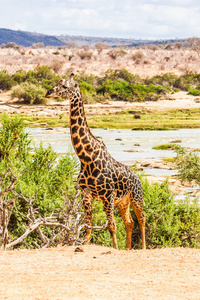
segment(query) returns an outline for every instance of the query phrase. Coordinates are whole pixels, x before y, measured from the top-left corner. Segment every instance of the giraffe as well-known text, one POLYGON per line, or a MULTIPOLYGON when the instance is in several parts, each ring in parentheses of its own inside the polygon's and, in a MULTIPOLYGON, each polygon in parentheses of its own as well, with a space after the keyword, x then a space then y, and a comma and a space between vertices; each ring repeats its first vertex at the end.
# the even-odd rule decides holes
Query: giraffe
POLYGON ((60 96, 70 99, 70 130, 72 143, 81 165, 77 181, 82 193, 85 216, 86 229, 85 242, 88 243, 90 238, 92 223, 92 204, 94 199, 102 202, 107 216, 108 228, 111 235, 114 249, 118 249, 116 234, 116 227, 114 219, 114 206, 116 205, 124 222, 126 231, 126 241, 127 249, 131 250, 131 240, 134 223, 129 210, 129 206, 131 205, 135 213, 138 220, 141 232, 142 244, 142 248, 146 250, 145 237, 145 217, 143 211, 143 194, 142 185, 138 177, 129 166, 123 164, 115 160, 108 152, 104 143, 96 138, 91 132, 88 126, 84 111, 84 107, 80 88, 77 82, 73 78, 74 74, 72 73, 68 80, 62 79, 51 89, 46 94, 47 98, 60 96))

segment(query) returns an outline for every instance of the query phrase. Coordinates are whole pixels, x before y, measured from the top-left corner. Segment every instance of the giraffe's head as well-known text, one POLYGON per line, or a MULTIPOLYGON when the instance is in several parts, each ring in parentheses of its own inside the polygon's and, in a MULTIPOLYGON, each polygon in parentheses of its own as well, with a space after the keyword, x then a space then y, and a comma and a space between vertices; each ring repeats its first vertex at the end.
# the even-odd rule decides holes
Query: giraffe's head
POLYGON ((70 79, 64 80, 66 79, 61 79, 54 87, 47 92, 46 97, 47 98, 53 98, 60 97, 67 98, 71 98, 72 95, 78 90, 79 90, 79 86, 77 82, 73 80, 74 74, 72 73, 69 78, 70 79))

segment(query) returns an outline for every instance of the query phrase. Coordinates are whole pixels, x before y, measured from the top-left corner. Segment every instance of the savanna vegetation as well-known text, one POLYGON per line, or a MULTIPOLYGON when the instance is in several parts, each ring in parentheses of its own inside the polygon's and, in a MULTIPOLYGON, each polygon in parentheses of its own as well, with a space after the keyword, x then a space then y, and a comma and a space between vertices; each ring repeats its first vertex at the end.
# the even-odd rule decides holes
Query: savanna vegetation
MULTIPOLYGON (((200 95, 200 74, 186 74, 179 76, 170 73, 154 76, 150 78, 142 78, 138 75, 133 75, 125 69, 109 69, 102 76, 88 75, 84 72, 74 77, 78 81, 83 94, 83 98, 85 103, 105 102, 107 100, 140 101, 155 101, 167 93, 174 93, 178 91, 186 91, 190 94, 195 96, 200 95)), ((12 89, 12 94, 10 95, 14 98, 22 99, 26 102, 32 104, 46 103, 45 95, 46 91, 55 85, 61 78, 59 75, 55 75, 51 68, 47 66, 43 66, 26 72, 22 69, 11 75, 6 72, 0 72, 0 89, 7 90, 12 89)), ((65 79, 70 75, 67 73, 64 77, 65 79)))
MULTIPOLYGON (((24 128, 23 120, 18 116, 10 117, 4 113, 0 130, 0 245, 6 249, 20 247, 37 248, 54 246, 58 244, 72 245, 83 241, 84 227, 84 215, 81 200, 75 188, 77 174, 79 167, 76 157, 71 154, 62 157, 58 157, 51 147, 44 148, 42 144, 36 147, 24 128)), ((146 235, 148 248, 181 246, 188 247, 200 247, 200 207, 196 198, 193 202, 187 200, 176 203, 169 189, 168 182, 151 184, 141 175, 144 192, 144 209, 146 216, 146 235)), ((197 172, 199 175, 199 158, 190 153, 180 152, 178 156, 178 164, 181 170, 187 169, 189 164, 196 162, 194 171, 186 176, 183 171, 179 172, 183 179, 192 179, 197 172), (191 159, 188 163, 188 154, 191 159)), ((95 201, 93 209, 93 225, 101 226, 107 219, 101 203, 95 201)), ((115 216, 117 227, 117 237, 120 249, 125 249, 125 229, 121 217, 116 209, 115 216)), ((91 242, 106 245, 111 245, 111 240, 108 230, 100 231, 94 230, 91 237, 91 242)), ((139 225, 132 211, 135 224, 132 241, 134 248, 141 248, 139 225)), ((194 178, 199 181, 199 177, 194 178)))
MULTIPOLYGON (((120 48, 112 49, 103 44, 96 45, 95 49, 69 47, 67 48, 52 49, 37 47, 29 51, 20 47, 2 47, 0 54, 0 89, 4 91, 11 90, 11 98, 17 98, 28 104, 46 104, 45 92, 56 84, 61 78, 67 78, 71 72, 75 72, 83 94, 84 103, 106 102, 108 100, 141 101, 155 101, 167 94, 173 94, 179 91, 184 91, 195 96, 200 96, 199 48, 184 48, 181 43, 176 45, 151 45, 140 49, 136 48, 124 49, 120 48)), ((12 249, 17 247, 38 248, 55 246, 59 244, 73 245, 83 242, 84 230, 84 214, 80 196, 75 187, 79 164, 76 158, 71 154, 59 157, 50 146, 46 148, 42 145, 35 147, 33 142, 25 131, 25 126, 65 126, 69 126, 69 117, 50 118, 31 116, 20 117, 16 115, 10 117, 5 114, 1 116, 0 139, 0 247, 7 249, 12 249)), ((164 247, 200 247, 200 208, 198 199, 176 202, 169 188, 168 182, 151 184, 141 175, 144 192, 144 209, 146 217, 146 230, 147 248, 164 247)), ((144 110, 135 112, 127 110, 112 115, 88 117, 89 127, 131 128, 135 130, 140 129, 165 129, 185 127, 195 128, 200 126, 200 110, 189 110, 183 109, 164 112, 148 112, 144 110)), ((198 153, 186 149, 176 148, 172 145, 162 146, 176 150, 177 154, 175 161, 179 178, 183 181, 195 181, 198 185, 200 181, 200 161, 198 153)), ((90 242, 111 246, 110 233, 106 230, 93 230, 90 242)), ((101 203, 94 201, 93 214, 93 226, 101 226, 106 222, 106 216, 101 203)), ((126 243, 124 226, 118 211, 114 210, 117 229, 117 238, 120 249, 124 249, 126 243)), ((140 233, 139 226, 132 210, 131 212, 135 223, 132 240, 134 248, 141 248, 140 233)))

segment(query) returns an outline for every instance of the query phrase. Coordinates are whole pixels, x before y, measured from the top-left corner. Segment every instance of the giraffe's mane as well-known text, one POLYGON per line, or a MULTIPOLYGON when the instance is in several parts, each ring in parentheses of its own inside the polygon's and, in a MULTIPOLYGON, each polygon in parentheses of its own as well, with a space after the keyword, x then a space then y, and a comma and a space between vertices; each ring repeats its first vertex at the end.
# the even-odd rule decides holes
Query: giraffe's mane
MULTIPOLYGON (((92 137, 92 138, 100 143, 106 148, 106 146, 103 141, 101 141, 94 136, 89 127, 87 121, 85 114, 84 105, 82 107, 83 111, 84 119, 86 125, 89 133, 92 137)), ((81 96, 81 100, 83 104, 83 99, 82 92, 81 90, 78 82, 75 82, 79 85, 78 86, 81 96)))

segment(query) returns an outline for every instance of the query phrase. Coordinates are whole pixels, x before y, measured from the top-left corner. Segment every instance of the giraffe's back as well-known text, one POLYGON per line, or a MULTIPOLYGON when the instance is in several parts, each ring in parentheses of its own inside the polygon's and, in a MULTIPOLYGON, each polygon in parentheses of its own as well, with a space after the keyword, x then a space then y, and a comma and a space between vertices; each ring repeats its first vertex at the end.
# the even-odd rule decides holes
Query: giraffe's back
POLYGON ((81 170, 79 177, 79 184, 82 190, 89 189, 93 197, 101 201, 108 197, 111 193, 115 192, 115 199, 121 199, 126 195, 128 191, 132 190, 133 195, 140 194, 142 193, 142 186, 140 181, 138 177, 130 167, 125 165, 118 162, 108 153, 104 152, 100 158, 87 165, 82 165, 81 170))

